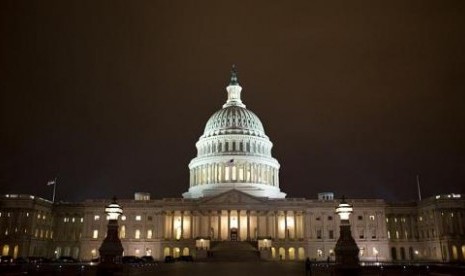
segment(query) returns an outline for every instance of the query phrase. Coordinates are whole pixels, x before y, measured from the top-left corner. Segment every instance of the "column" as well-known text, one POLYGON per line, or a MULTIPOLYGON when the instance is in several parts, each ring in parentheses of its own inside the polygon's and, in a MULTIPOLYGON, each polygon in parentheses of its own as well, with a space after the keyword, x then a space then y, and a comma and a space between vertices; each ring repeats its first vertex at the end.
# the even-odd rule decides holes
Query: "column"
POLYGON ((211 239, 215 238, 210 234, 212 233, 211 229, 212 227, 212 223, 211 210, 208 210, 208 227, 206 236, 211 238, 211 239))
POLYGON ((230 212, 232 211, 228 210, 227 211, 228 216, 227 223, 227 235, 226 239, 228 240, 230 237, 230 212))
POLYGON ((193 237, 193 221, 194 223, 193 216, 193 211, 190 211, 190 237, 188 237, 192 239, 193 237))
MULTIPOLYGON (((301 238, 302 238, 306 239, 307 237, 306 233, 307 229, 306 220, 306 212, 304 211, 302 212, 301 213, 301 221, 302 225, 301 230, 301 238)), ((336 230, 335 232, 335 237, 336 235, 336 230)))
POLYGON ((240 222, 240 210, 237 210, 237 226, 238 224, 237 231, 237 240, 240 240, 240 229, 241 231, 240 222))
POLYGON ((271 236, 269 232, 269 213, 267 210, 265 214, 266 216, 266 221, 265 232, 265 236, 271 236))
POLYGON ((250 240, 250 210, 248 210, 246 211, 247 219, 247 240, 250 240))
POLYGON ((237 240, 241 241, 241 210, 237 210, 237 240))
POLYGON ((259 225, 260 225, 259 220, 259 211, 256 211, 256 234, 255 239, 259 239, 258 238, 260 232, 259 225))
POLYGON ((288 235, 287 217, 287 211, 284 211, 284 235, 285 239, 288 239, 289 238, 288 235))
POLYGON ((158 221, 158 225, 157 230, 159 231, 159 235, 161 234, 160 238, 164 239, 166 238, 165 234, 166 236, 166 214, 163 210, 157 217, 158 221), (160 230, 159 226, 162 225, 162 227, 160 230), (160 221, 161 219, 161 223, 160 221))
POLYGON ((174 233, 174 219, 175 213, 173 210, 171 213, 171 237, 169 238, 173 239, 175 238, 174 233))
MULTIPOLYGON (((458 228, 459 226, 457 233, 458 234, 463 234, 464 230, 463 228, 464 228, 463 226, 462 215, 460 211, 457 211, 456 214, 456 216, 458 220, 458 228)), ((463 256, 464 257, 465 259, 465 256, 463 256)))
POLYGON ((294 240, 298 239, 297 238, 297 220, 296 211, 293 211, 294 223, 294 240))
POLYGON ((275 217, 274 215, 275 225, 275 239, 279 239, 279 226, 278 213, 276 210, 274 213, 275 217))
POLYGON ((221 210, 217 212, 218 218, 218 227, 217 234, 218 240, 221 240, 221 210))
POLYGON ((184 235, 184 211, 181 211, 181 222, 180 229, 181 227, 180 239, 183 239, 184 235))

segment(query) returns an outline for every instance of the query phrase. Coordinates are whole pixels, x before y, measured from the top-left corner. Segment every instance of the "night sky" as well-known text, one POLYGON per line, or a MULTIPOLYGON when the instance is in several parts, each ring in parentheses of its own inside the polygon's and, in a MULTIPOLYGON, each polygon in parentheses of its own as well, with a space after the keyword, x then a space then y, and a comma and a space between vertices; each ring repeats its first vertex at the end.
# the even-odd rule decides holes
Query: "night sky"
POLYGON ((281 164, 280 189, 291 197, 315 198, 318 192, 329 191, 355 198, 382 198, 395 201, 416 199, 416 174, 420 174, 423 197, 452 192, 465 193, 465 1, 216 1, 60 1, 0 1, 0 88, 1 94, 0 193, 28 193, 51 199, 52 188, 45 183, 58 175, 57 200, 77 201, 90 198, 131 197, 135 191, 151 192, 152 198, 179 197, 188 189, 189 175, 187 165, 196 154, 195 143, 202 133, 208 119, 226 100, 226 90, 232 64, 237 64, 244 103, 260 117, 274 146, 273 154, 281 164))

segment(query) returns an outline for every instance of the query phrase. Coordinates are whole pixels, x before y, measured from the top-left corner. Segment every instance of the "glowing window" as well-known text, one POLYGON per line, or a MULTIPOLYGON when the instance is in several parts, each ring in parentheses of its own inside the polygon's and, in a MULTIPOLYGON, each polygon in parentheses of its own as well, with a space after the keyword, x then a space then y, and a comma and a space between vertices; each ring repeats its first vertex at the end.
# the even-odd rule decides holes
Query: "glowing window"
POLYGON ((140 231, 141 230, 137 229, 135 231, 135 239, 140 239, 140 231))
POLYGON ((124 239, 126 236, 126 230, 125 232, 126 228, 125 225, 122 225, 120 228, 119 235, 121 239, 124 239))
POLYGON ((147 231, 147 239, 151 239, 152 237, 152 230, 150 229, 148 230, 147 231))
POLYGON ((124 215, 122 215, 121 218, 122 221, 125 221, 126 220, 126 216, 124 215))
POLYGON ((98 230, 94 229, 96 230, 93 230, 93 237, 92 235, 93 239, 97 239, 98 237, 98 230))
POLYGON ((372 222, 373 221, 375 220, 375 216, 374 215, 370 215, 369 218, 372 222))
POLYGON ((139 215, 138 214, 135 218, 136 221, 141 221, 141 216, 139 215))
POLYGON ((99 215, 95 215, 94 217, 94 221, 96 221, 100 220, 100 216, 99 215))

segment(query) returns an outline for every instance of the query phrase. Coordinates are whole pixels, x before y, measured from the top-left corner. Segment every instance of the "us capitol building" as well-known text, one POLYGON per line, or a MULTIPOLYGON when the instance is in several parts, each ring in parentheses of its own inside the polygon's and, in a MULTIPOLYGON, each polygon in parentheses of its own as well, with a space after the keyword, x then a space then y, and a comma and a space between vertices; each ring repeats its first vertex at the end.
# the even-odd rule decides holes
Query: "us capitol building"
MULTIPOLYGON (((241 99, 241 88, 234 69, 227 89, 227 99, 222 108, 211 116, 207 123, 203 134, 196 143, 197 155, 189 164, 190 175, 189 188, 180 198, 151 199, 148 193, 135 193, 135 199, 121 199, 117 202, 124 208, 124 214, 119 219, 119 233, 124 249, 124 254, 139 256, 150 255, 157 259, 162 259, 166 256, 192 255, 196 259, 215 258, 228 258, 230 252, 239 251, 242 258, 253 257, 269 260, 293 261, 308 258, 319 260, 334 260, 334 248, 339 235, 340 218, 334 213, 338 202, 331 193, 320 193, 316 199, 286 198, 286 194, 280 190, 279 181, 280 164, 272 155, 272 144, 259 118, 245 106, 241 99)), ((347 201, 354 206, 354 212, 350 218, 352 233, 360 250, 360 260, 365 261, 409 261, 414 260, 443 261, 465 261, 465 205, 464 194, 445 194, 413 202, 391 203, 381 199, 353 199, 347 201)), ((39 256, 54 258, 65 256, 88 260, 98 257, 98 250, 106 234, 107 220, 103 209, 111 200, 88 200, 81 202, 53 202, 31 195, 8 194, 0 196, 0 254, 14 257, 39 256)))

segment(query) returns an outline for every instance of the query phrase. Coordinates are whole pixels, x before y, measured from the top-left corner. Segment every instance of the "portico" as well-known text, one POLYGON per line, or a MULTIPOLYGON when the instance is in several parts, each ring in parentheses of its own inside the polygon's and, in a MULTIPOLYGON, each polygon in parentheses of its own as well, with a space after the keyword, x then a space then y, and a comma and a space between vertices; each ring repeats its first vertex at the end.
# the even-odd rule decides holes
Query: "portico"
POLYGON ((224 241, 231 240, 232 230, 234 231, 234 235, 233 239, 238 241, 251 240, 257 240, 261 237, 270 238, 274 240, 298 240, 304 238, 305 228, 305 214, 299 210, 265 210, 262 199, 257 198, 237 190, 232 190, 215 197, 201 200, 199 200, 197 208, 189 211, 175 210, 169 210, 165 211, 164 238, 168 240, 194 239, 200 237, 218 241, 224 241), (207 208, 211 204, 211 209, 207 208), (259 205, 254 208, 254 205, 259 205))

